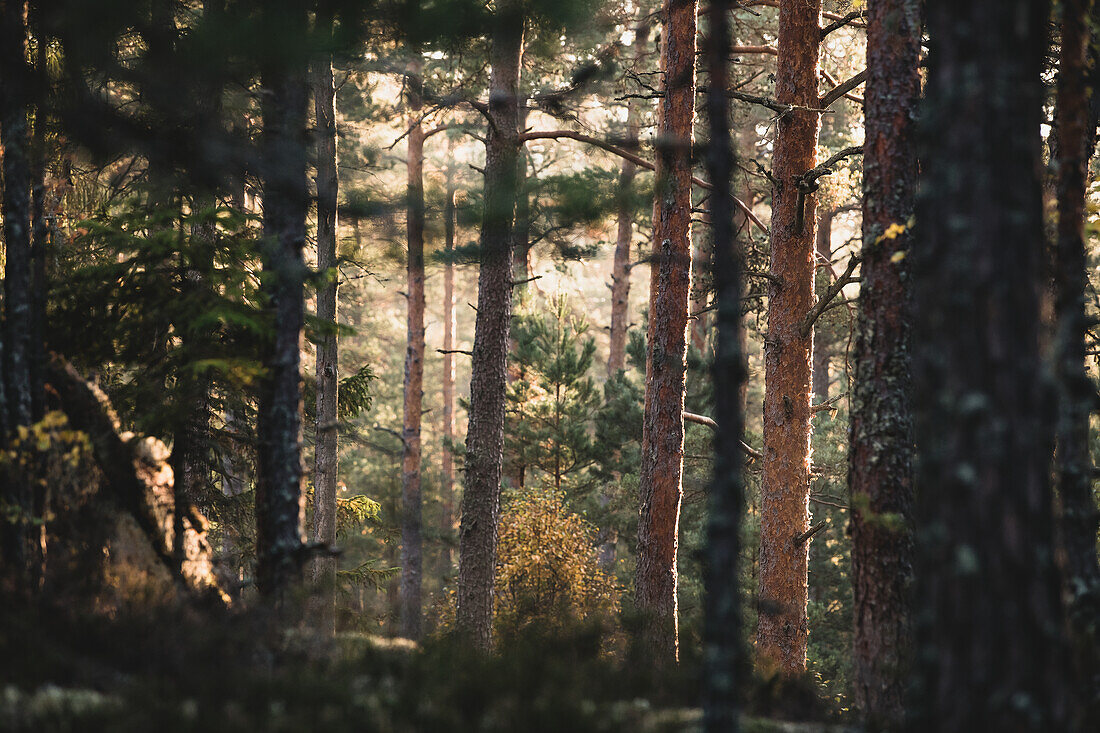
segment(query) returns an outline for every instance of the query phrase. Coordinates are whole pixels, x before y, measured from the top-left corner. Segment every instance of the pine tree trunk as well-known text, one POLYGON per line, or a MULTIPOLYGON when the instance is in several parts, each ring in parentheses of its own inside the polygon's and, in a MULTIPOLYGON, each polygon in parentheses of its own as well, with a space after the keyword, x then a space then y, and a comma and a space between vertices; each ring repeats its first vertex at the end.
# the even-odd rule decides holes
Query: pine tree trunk
MULTIPOLYGON (((32 330, 31 168, 28 132, 29 76, 25 60, 27 27, 26 2, 22 0, 7 0, 0 9, 0 141, 3 149, 3 229, 5 245, 3 351, 3 385, 7 422, 2 428, 10 437, 17 429, 32 424, 32 386, 31 363, 33 357, 32 330)), ((35 526, 35 491, 32 485, 4 477, 4 499, 19 512, 15 517, 3 519, 3 555, 9 568, 28 576, 38 567, 41 533, 35 526)))
MULTIPOLYGON (((455 326, 454 251, 456 228, 454 165, 449 163, 446 169, 446 194, 444 215, 445 237, 443 366, 442 382, 444 447, 441 460, 442 477, 441 486, 442 509, 441 528, 443 543, 443 568, 445 576, 449 576, 452 570, 452 550, 454 538, 454 465, 452 449, 454 440, 455 372, 454 350, 455 346, 455 326)), ((448 160, 453 160, 453 148, 448 154, 448 160)))
POLYGON ((401 597, 400 624, 402 637, 419 639, 421 634, 422 529, 421 524, 421 425, 425 339, 424 313, 425 307, 424 276, 424 219, 423 160, 424 132, 419 120, 422 105, 421 94, 420 63, 413 62, 407 88, 410 129, 407 140, 407 343, 405 363, 403 416, 401 597))
POLYGON ((677 578, 678 521, 682 493, 683 421, 688 307, 691 279, 691 154, 695 88, 696 8, 695 0, 665 0, 661 61, 664 95, 660 102, 658 134, 657 182, 652 253, 645 400, 639 483, 641 506, 638 534, 638 558, 635 585, 635 601, 639 611, 647 617, 643 638, 658 663, 669 663, 678 659, 677 578))
POLYGON ((746 376, 741 334, 741 276, 735 234, 731 187, 734 163, 729 124, 729 0, 711 0, 709 19, 707 115, 710 131, 707 159, 708 177, 714 188, 710 200, 710 217, 713 228, 713 249, 712 272, 716 294, 716 344, 712 370, 715 393, 715 467, 710 489, 704 576, 705 585, 704 654, 704 730, 708 733, 737 733, 739 722, 738 696, 742 688, 741 671, 748 668, 740 660, 743 649, 739 568, 741 552, 740 534, 744 505, 740 443, 742 434, 741 386, 746 376))
POLYGON ((706 336, 708 317, 707 307, 709 294, 703 281, 703 274, 707 265, 707 255, 703 248, 701 240, 701 234, 697 233, 693 236, 692 259, 693 283, 691 300, 689 307, 690 316, 689 325, 692 346, 701 354, 705 353, 706 345, 706 336))
MULTIPOLYGON (((812 358, 812 387, 815 403, 820 404, 829 400, 830 369, 830 346, 825 338, 821 337, 815 330, 812 358)), ((828 265, 832 257, 831 234, 834 212, 830 210, 822 210, 818 216, 818 227, 816 237, 816 250, 815 273, 821 273, 814 278, 828 287, 831 269, 828 265)))
POLYGON ((868 76, 865 98, 866 128, 864 162, 863 239, 859 309, 854 356, 854 377, 851 389, 849 466, 855 630, 853 656, 855 703, 871 729, 897 730, 903 722, 903 694, 907 679, 910 588, 912 580, 912 434, 910 392, 907 253, 913 242, 908 227, 913 216, 918 176, 914 121, 920 98, 920 4, 918 0, 879 0, 868 5, 868 76), (908 228, 893 238, 882 238, 893 224, 908 228))
MULTIPOLYGON (((807 611, 808 541, 800 539, 809 527, 810 408, 812 335, 802 333, 800 322, 812 306, 814 285, 815 201, 813 194, 800 192, 794 180, 814 166, 820 119, 818 114, 801 108, 780 117, 773 164, 774 189, 771 233, 768 328, 765 344, 764 448, 760 519, 758 658, 765 667, 775 667, 789 675, 805 671, 808 630, 807 611)), ((821 0, 780 0, 776 97, 782 103, 816 109, 821 0)))
POLYGON ((920 124, 921 193, 917 206, 918 229, 912 250, 914 426, 921 459, 918 465, 916 587, 915 641, 916 685, 910 708, 914 730, 959 731, 1050 731, 1066 729, 1063 612, 1053 560, 1052 497, 1049 472, 1053 433, 1051 395, 1044 381, 1039 346, 1039 298, 1043 235, 1040 126, 1043 120, 1043 59, 1047 46, 1048 3, 1031 0, 978 0, 963 4, 949 0, 927 0, 926 7, 932 51, 920 124))
MULTIPOLYGON (((337 322, 337 295, 338 279, 334 271, 337 261, 338 160, 337 155, 336 95, 331 56, 324 55, 313 60, 311 78, 316 122, 317 220, 317 268, 328 276, 317 294, 316 310, 318 319, 334 330, 337 322)), ((316 428, 312 541, 330 546, 336 543, 336 508, 338 465, 338 395, 339 375, 337 334, 331 331, 324 334, 316 349, 316 428)), ((315 593, 313 620, 317 629, 326 634, 335 633, 336 557, 317 557, 312 563, 312 581, 315 593)), ((323 33, 331 33, 332 17, 322 13, 316 21, 323 33)))
POLYGON ((480 243, 481 254, 471 376, 469 421, 466 445, 466 481, 462 501, 459 581, 456 626, 475 647, 486 650, 490 649, 503 446, 503 435, 509 322, 511 311, 511 231, 514 219, 517 187, 517 162, 521 148, 518 129, 519 83, 525 19, 520 4, 511 0, 498 6, 494 17, 490 61, 492 67, 488 113, 492 121, 488 131, 484 183, 485 206, 480 243))
MULTIPOLYGON (((280 607, 287 600, 287 593, 300 574, 304 506, 302 493, 300 352, 304 318, 304 282, 306 268, 303 257, 309 199, 306 174, 306 155, 308 87, 306 66, 273 60, 264 70, 263 141, 265 164, 263 223, 265 239, 263 255, 263 289, 275 331, 263 354, 265 373, 260 385, 257 424, 257 478, 256 497, 257 553, 256 585, 261 594, 280 607)), ((278 17, 280 26, 305 29, 308 23, 304 6, 289 0, 280 0, 265 7, 271 18, 278 17)))
MULTIPOLYGON (((629 301, 631 268, 630 259, 633 236, 633 220, 634 214, 631 197, 632 184, 636 176, 636 167, 633 162, 624 158, 621 163, 618 185, 619 198, 616 209, 616 243, 612 270, 610 337, 607 372, 609 378, 625 367, 627 332, 629 324, 629 301)), ((627 122, 626 149, 635 149, 638 144, 640 110, 636 100, 629 100, 627 104, 627 122)), ((649 24, 641 21, 636 28, 634 42, 634 58, 636 64, 644 54, 649 36, 649 24)))

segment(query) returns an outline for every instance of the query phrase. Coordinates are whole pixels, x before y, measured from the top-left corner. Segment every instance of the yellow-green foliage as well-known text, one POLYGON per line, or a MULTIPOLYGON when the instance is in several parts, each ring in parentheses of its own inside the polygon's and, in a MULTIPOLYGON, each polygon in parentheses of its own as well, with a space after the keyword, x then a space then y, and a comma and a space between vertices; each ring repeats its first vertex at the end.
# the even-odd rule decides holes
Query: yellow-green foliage
POLYGON ((506 506, 501 517, 497 553, 495 624, 498 632, 513 631, 530 624, 539 624, 542 629, 564 628, 585 620, 597 620, 617 612, 620 592, 613 579, 599 568, 594 547, 595 527, 580 516, 569 511, 559 495, 548 491, 514 497, 506 506))

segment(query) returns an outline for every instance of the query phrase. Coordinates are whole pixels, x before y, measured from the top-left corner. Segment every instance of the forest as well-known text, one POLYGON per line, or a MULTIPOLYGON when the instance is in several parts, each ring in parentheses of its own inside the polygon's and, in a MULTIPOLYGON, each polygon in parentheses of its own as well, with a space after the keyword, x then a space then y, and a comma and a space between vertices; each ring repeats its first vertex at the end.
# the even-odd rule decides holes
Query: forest
POLYGON ((1100 162, 1100 0, 0 0, 0 731, 339 731, 1080 732, 1100 726, 1100 162))

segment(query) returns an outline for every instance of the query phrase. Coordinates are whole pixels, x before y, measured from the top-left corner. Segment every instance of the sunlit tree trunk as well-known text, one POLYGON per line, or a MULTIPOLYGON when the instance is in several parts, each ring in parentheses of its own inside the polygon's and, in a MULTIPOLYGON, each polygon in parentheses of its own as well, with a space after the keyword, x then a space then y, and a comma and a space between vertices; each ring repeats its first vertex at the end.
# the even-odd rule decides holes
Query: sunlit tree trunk
POLYGON ((713 232, 712 274, 714 279, 716 312, 716 341, 712 370, 715 393, 715 467, 709 493, 709 508, 704 569, 705 595, 704 646, 704 730, 708 733, 736 733, 739 725, 738 697, 742 689, 741 672, 749 667, 739 662, 743 650, 739 567, 741 554, 740 527, 744 509, 744 488, 741 475, 741 436, 742 430, 741 385, 747 378, 742 347, 740 254, 736 251, 732 190, 734 158, 729 126, 728 69, 730 34, 728 22, 729 0, 711 0, 707 52, 709 86, 706 103, 710 134, 707 156, 708 177, 713 186, 709 209, 713 232))
POLYGON ((402 527, 400 628, 402 636, 418 640, 421 633, 422 529, 421 484, 421 425, 423 382, 425 293, 424 288, 424 218, 423 161, 424 133, 420 120, 422 97, 419 61, 414 61, 407 82, 407 106, 410 124, 407 142, 407 344, 405 356, 402 479, 402 527))
POLYGON ((921 91, 919 70, 921 29, 919 0, 878 0, 868 5, 868 77, 865 96, 866 127, 864 160, 863 241, 859 309, 854 354, 854 379, 851 387, 849 467, 855 631, 853 656, 855 701, 865 720, 874 729, 899 729, 903 721, 903 694, 907 679, 912 541, 912 435, 910 398, 910 362, 907 255, 913 241, 909 229, 913 215, 918 176, 914 124, 921 91))
POLYGON ((773 165, 774 180, 768 295, 768 330, 765 342, 764 450, 760 514, 759 592, 760 610, 756 638, 758 659, 765 668, 776 668, 789 675, 805 671, 808 630, 807 591, 809 500, 811 363, 810 358, 812 335, 800 327, 814 300, 815 195, 800 191, 795 179, 813 167, 820 122, 816 109, 821 0, 780 0, 776 96, 779 102, 801 107, 779 117, 773 165))
POLYGON ((485 205, 481 231, 480 266, 471 377, 469 420, 466 445, 466 479, 462 502, 459 582, 456 618, 457 629, 476 647, 487 650, 491 645, 494 582, 502 464, 506 374, 511 295, 512 229, 516 205, 517 161, 521 149, 518 126, 519 78, 523 47, 524 15, 520 3, 511 0, 498 5, 494 15, 490 55, 491 73, 488 114, 492 121, 487 132, 484 190, 485 205))
MULTIPOLYGON (((260 383, 257 425, 257 479, 256 496, 257 556, 256 585, 262 595, 280 606, 287 600, 287 592, 300 575, 304 505, 302 491, 300 354, 304 317, 304 282, 306 271, 303 253, 309 199, 306 156, 308 88, 306 63, 291 59, 271 59, 263 72, 263 141, 265 174, 263 196, 263 288, 275 333, 264 345, 263 364, 266 371, 260 383)), ((291 36, 303 31, 308 26, 305 6, 290 0, 276 0, 264 7, 269 25, 291 36)))
MULTIPOLYGON (((441 484, 442 513, 441 520, 441 530, 443 542, 443 567, 445 575, 449 575, 452 568, 452 547, 454 536, 454 465, 452 449, 454 439, 455 375, 454 351, 455 347, 455 324, 454 253, 456 226, 454 166, 449 163, 446 169, 446 196, 444 208, 445 241, 444 246, 445 261, 444 270, 444 319, 442 392, 443 402, 443 432, 444 447, 441 460, 442 479, 441 484)), ((453 147, 448 154, 448 160, 453 159, 453 147)))
POLYGON ((691 151, 694 115, 696 27, 696 2, 692 0, 665 0, 661 58, 664 95, 660 101, 658 136, 657 181, 652 252, 645 399, 639 487, 641 502, 638 535, 638 557, 635 584, 635 603, 645 618, 644 640, 658 663, 674 662, 678 655, 677 580, 678 524, 682 490, 684 392, 686 364, 686 332, 691 279, 691 151))
MULTIPOLYGON (((316 315, 330 330, 322 335, 316 351, 316 429, 312 541, 330 546, 336 543, 336 506, 338 467, 338 346, 336 332, 338 278, 334 270, 337 260, 338 158, 337 153, 336 96, 331 56, 324 54, 312 60, 311 77, 316 123, 315 133, 317 182, 317 267, 326 277, 317 294, 316 315)), ((336 557, 323 556, 313 560, 312 571, 315 600, 314 623, 322 633, 335 633, 335 615, 336 557)), ((317 20, 318 29, 325 34, 331 33, 332 16, 320 11, 317 20)))
POLYGON ((912 252, 914 425, 918 450, 916 592, 919 606, 914 617, 915 686, 909 709, 914 730, 959 731, 1066 731, 1063 611, 1054 563, 1050 463, 1053 434, 1051 395, 1043 375, 1039 345, 1039 298, 1043 235, 1040 126, 1044 118, 1043 58, 1047 48, 1048 3, 1035 0, 926 0, 930 66, 920 122, 921 185, 912 252))

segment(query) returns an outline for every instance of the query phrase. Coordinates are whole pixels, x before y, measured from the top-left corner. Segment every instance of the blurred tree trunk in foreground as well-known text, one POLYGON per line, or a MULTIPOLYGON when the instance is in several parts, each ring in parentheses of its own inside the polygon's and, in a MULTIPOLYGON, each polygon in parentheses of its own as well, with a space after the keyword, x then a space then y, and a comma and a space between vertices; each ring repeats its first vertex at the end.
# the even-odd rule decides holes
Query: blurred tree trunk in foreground
POLYGON ((1050 461, 1053 433, 1050 389, 1044 380, 1039 348, 1039 298, 1043 228, 1040 184, 1043 57, 1047 50, 1048 3, 1026 0, 978 0, 965 4, 944 0, 927 0, 926 9, 932 52, 919 140, 923 182, 917 206, 918 229, 912 249, 914 426, 920 459, 917 476, 917 577, 914 655, 916 684, 910 710, 915 731, 1050 731, 1066 729, 1066 685, 1062 606, 1054 563, 1050 461))

